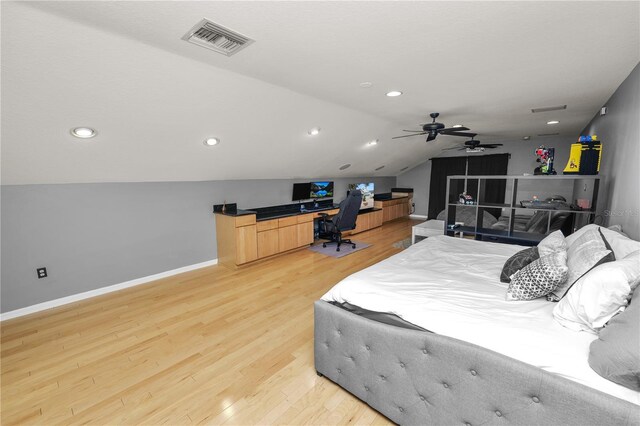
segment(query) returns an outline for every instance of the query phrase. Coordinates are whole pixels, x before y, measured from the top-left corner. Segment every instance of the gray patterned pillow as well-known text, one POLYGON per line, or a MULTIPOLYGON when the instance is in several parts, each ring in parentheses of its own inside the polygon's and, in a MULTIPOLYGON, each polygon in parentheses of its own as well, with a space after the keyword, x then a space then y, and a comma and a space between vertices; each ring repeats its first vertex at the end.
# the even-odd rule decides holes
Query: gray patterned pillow
POLYGON ((567 251, 567 265, 569 269, 567 280, 549 295, 548 300, 553 301, 559 301, 577 280, 596 266, 602 263, 615 260, 613 253, 601 232, 597 229, 593 229, 584 233, 574 241, 570 245, 567 251))
POLYGON ((500 281, 504 283, 509 283, 511 279, 509 278, 515 273, 535 260, 539 259, 538 248, 536 247, 531 247, 518 252, 509 258, 505 263, 501 272, 500 281))
POLYGON ((551 292, 566 280, 568 274, 567 259, 567 253, 563 251, 559 251, 545 256, 534 261, 511 276, 511 282, 507 290, 506 296, 506 300, 530 300, 544 296, 551 292))

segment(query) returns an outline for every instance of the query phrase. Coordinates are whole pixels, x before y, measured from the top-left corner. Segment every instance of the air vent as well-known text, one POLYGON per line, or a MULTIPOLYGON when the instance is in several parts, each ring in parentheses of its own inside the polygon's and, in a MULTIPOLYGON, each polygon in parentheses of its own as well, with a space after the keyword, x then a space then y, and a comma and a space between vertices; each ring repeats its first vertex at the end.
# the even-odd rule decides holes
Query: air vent
POLYGON ((378 171, 384 168, 386 166, 383 165, 375 169, 375 171, 378 171))
POLYGON ((351 164, 346 164, 341 166, 340 165, 339 170, 345 170, 351 166, 351 164))
POLYGON ((197 45, 228 56, 233 55, 253 42, 254 41, 245 36, 206 19, 203 19, 181 38, 197 45))
POLYGON ((400 171, 404 171, 408 169, 410 167, 406 166, 401 169, 400 170, 400 171))
POLYGON ((558 133, 547 133, 543 134, 538 134, 537 136, 541 137, 552 136, 556 136, 560 134, 558 133))
POLYGON ((532 113, 537 113, 553 111, 561 110, 565 110, 567 107, 567 105, 563 105, 559 106, 545 107, 531 109, 532 113))

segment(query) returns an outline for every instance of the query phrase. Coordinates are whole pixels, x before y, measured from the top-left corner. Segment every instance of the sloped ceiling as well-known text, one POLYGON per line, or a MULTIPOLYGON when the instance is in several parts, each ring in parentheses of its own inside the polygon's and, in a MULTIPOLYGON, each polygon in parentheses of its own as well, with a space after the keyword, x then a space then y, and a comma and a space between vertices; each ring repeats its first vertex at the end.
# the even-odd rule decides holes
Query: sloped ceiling
POLYGON ((397 175, 406 166, 412 167, 463 139, 443 136, 428 144, 420 137, 395 140, 389 139, 426 121, 429 112, 439 111, 445 125, 463 124, 478 132, 480 141, 513 141, 550 132, 576 136, 639 61, 640 46, 639 2, 161 2, 2 2, 2 184, 138 181, 169 181, 327 176, 397 175), (229 59, 180 39, 203 16, 255 39, 255 43, 229 59), (97 128, 99 135, 91 140, 73 139, 68 130, 78 125, 97 128), (566 111, 532 114, 530 108, 568 104, 566 111), (217 147, 205 147, 201 141, 213 135, 223 140, 217 147), (403 90, 403 97, 389 98, 383 94, 392 89, 403 90), (306 132, 317 125, 323 130, 316 138, 306 132), (562 122, 552 128, 545 123, 553 118, 562 122), (364 90, 358 84, 368 80, 374 86, 364 90), (370 139, 380 139, 376 147, 365 146, 370 139), (353 165, 346 171, 337 170, 345 162, 353 165))

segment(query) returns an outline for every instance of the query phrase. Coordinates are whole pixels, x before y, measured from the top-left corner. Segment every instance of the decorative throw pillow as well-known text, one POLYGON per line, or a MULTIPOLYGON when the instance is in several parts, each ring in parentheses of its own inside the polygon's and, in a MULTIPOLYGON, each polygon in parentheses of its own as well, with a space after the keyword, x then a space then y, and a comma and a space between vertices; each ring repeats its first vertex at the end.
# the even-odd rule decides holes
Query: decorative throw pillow
POLYGON ((548 300, 553 301, 559 301, 577 280, 593 268, 602 263, 616 260, 611 249, 607 249, 607 244, 598 228, 585 232, 570 245, 567 251, 567 265, 569 269, 569 273, 566 281, 556 289, 548 296, 548 300))
POLYGON ((538 252, 540 257, 543 257, 557 251, 566 251, 568 247, 564 236, 560 230, 553 232, 543 239, 538 245, 538 252))
POLYGON ((553 309, 554 317, 560 324, 575 331, 583 331, 595 332, 606 324, 610 319, 627 305, 628 298, 640 281, 640 251, 637 251, 620 260, 604 263, 594 268, 577 281, 553 309))
POLYGON ((626 310, 612 318, 604 329, 599 332, 598 339, 591 342, 588 361, 592 369, 601 376, 611 381, 636 391, 640 391, 640 344, 640 285, 634 292, 629 306, 626 310))
POLYGON ((547 256, 539 258, 512 275, 510 284, 507 290, 506 300, 530 300, 547 295, 565 281, 567 277, 568 269, 566 262, 567 260, 567 253, 563 251, 558 251, 547 256))
POLYGON ((509 258, 505 263, 501 272, 500 281, 506 283, 510 283, 510 277, 518 271, 540 257, 538 251, 537 247, 531 247, 518 252, 509 258))

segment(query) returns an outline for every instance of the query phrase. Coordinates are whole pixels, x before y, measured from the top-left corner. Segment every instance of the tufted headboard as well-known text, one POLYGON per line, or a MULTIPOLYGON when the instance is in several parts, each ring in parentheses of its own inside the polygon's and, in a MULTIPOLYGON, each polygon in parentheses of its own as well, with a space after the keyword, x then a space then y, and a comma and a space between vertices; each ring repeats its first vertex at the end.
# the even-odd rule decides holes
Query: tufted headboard
POLYGON ((518 424, 555 425, 640 425, 640 407, 535 367, 472 344, 432 333, 406 329, 366 319, 323 301, 316 301, 315 306, 315 365, 317 372, 341 386, 398 424, 443 425, 518 424))

